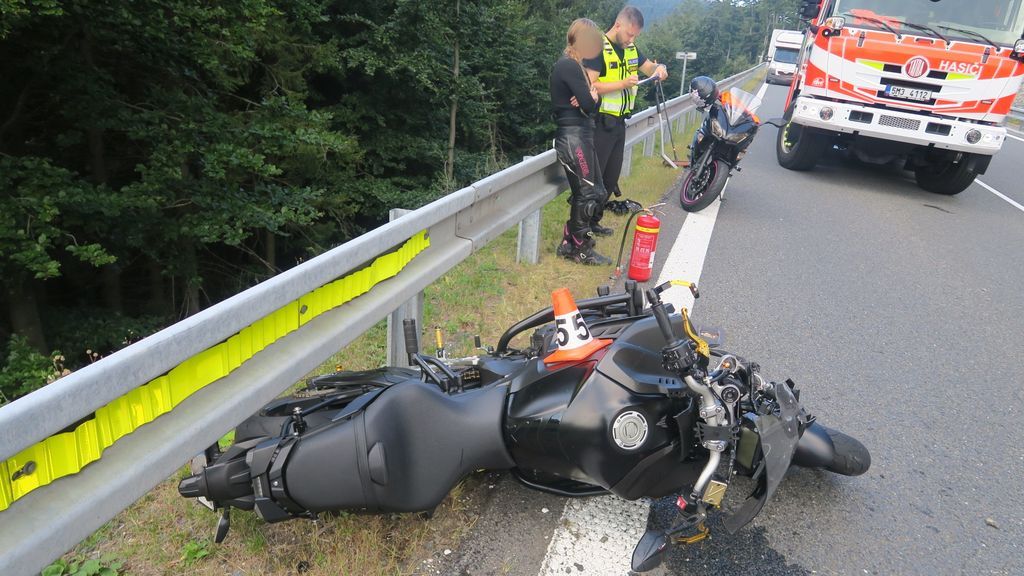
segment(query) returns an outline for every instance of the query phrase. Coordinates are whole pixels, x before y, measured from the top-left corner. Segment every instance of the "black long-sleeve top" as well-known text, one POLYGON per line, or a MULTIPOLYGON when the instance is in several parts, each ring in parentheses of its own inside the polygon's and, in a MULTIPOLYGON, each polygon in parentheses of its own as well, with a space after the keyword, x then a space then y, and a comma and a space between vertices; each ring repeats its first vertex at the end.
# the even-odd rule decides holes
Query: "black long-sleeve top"
POLYGON ((553 66, 549 83, 552 109, 556 122, 561 125, 578 125, 582 123, 598 109, 598 103, 594 101, 590 93, 588 80, 582 67, 577 61, 563 56, 553 66), (572 106, 570 99, 575 96, 580 106, 576 107, 572 106))

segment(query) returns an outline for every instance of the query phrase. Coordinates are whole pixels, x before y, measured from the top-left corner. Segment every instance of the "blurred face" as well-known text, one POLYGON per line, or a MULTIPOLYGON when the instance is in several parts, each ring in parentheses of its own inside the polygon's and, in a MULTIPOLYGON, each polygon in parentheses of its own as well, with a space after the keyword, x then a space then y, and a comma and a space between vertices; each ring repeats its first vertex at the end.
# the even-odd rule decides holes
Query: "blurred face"
POLYGON ((621 46, 627 46, 635 42, 642 29, 637 25, 627 21, 616 21, 613 28, 616 37, 615 40, 621 46))
POLYGON ((602 40, 599 33, 592 34, 585 34, 577 44, 577 48, 581 57, 585 59, 590 59, 597 58, 601 53, 603 46, 602 40))

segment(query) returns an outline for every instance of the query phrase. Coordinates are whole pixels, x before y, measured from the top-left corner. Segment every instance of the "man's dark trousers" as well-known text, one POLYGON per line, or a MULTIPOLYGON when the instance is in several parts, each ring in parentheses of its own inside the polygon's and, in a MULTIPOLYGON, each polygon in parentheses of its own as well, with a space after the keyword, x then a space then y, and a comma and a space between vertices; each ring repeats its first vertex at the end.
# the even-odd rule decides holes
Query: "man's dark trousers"
POLYGON ((593 223, 599 223, 603 215, 604 204, 613 193, 617 196, 621 195, 618 184, 623 160, 626 128, 625 118, 608 115, 603 113, 598 115, 594 139, 596 152, 602 171, 606 194, 601 204, 601 208, 595 216, 593 223))

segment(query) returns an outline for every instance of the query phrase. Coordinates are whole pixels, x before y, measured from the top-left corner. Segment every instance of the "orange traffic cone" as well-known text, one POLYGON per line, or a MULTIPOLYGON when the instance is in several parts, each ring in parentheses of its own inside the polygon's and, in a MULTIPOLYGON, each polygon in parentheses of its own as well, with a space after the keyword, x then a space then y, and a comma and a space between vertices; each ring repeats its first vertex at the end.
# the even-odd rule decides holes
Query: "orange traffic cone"
POLYGON ((563 287, 552 292, 552 297, 556 328, 556 342, 559 348, 543 360, 547 364, 578 361, 583 360, 598 350, 612 344, 611 340, 593 338, 569 290, 563 287))

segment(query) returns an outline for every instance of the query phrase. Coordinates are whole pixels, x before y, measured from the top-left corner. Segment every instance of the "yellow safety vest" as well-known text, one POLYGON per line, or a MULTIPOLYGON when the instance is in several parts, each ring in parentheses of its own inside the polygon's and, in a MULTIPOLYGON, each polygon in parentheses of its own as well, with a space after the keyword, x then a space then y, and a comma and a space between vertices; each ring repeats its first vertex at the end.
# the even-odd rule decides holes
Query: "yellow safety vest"
MULTIPOLYGON (((614 82, 623 80, 638 73, 639 65, 639 54, 635 45, 631 44, 624 49, 624 61, 620 59, 609 38, 605 35, 603 41, 604 74, 598 78, 598 82, 614 82)), ((625 116, 632 112, 638 88, 634 86, 628 89, 602 94, 600 112, 606 114, 618 117, 625 116)))

